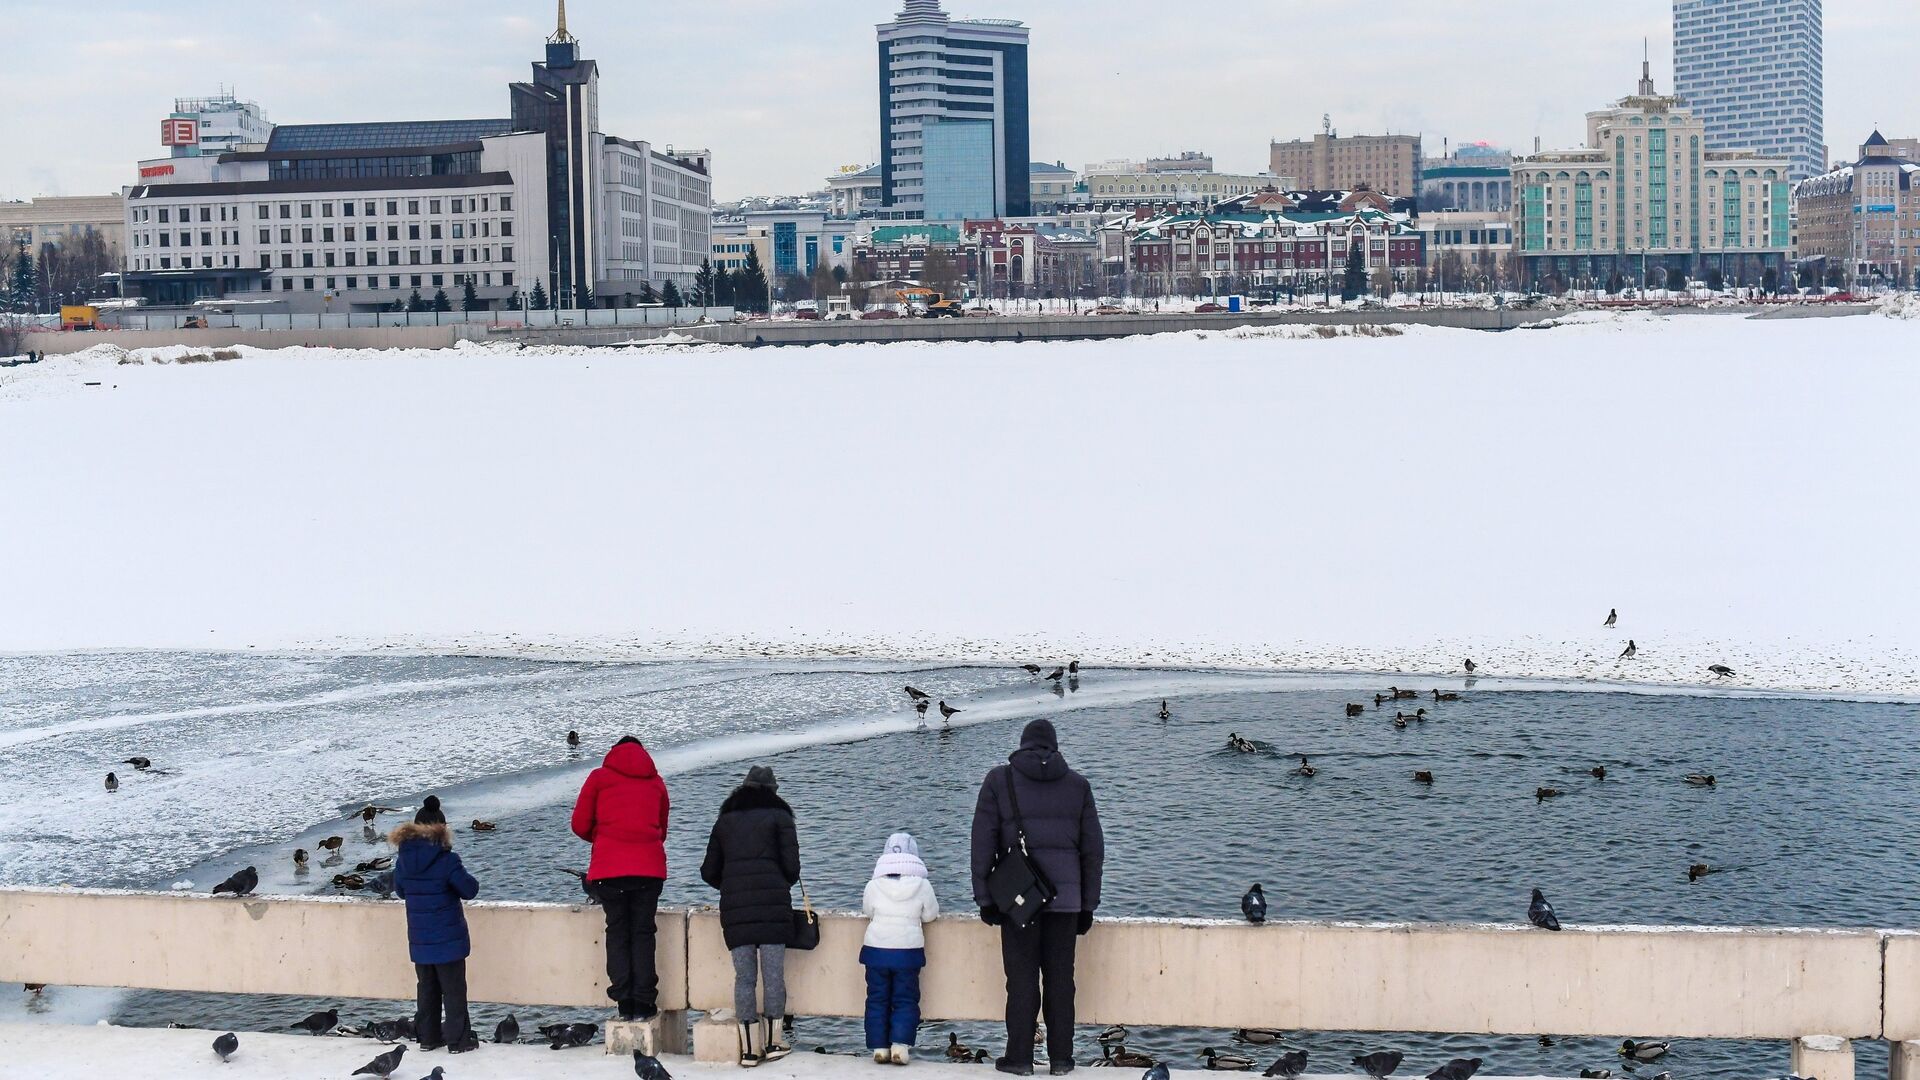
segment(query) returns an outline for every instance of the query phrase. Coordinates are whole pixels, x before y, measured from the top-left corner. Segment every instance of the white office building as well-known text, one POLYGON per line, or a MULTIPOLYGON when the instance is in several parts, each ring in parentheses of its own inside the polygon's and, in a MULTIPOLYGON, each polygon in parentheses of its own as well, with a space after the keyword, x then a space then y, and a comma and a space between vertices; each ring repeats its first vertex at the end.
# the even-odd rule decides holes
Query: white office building
POLYGON ((1675 90, 1691 114, 1705 123, 1708 148, 1752 150, 1768 158, 1788 158, 1794 180, 1825 172, 1822 0, 1675 0, 1673 7, 1675 90))
POLYGON ((942 9, 940 0, 907 0, 894 21, 878 25, 881 131, 881 210, 876 216, 894 219, 958 220, 1027 215, 1030 207, 1027 28, 1019 21, 994 19, 954 20, 942 9))

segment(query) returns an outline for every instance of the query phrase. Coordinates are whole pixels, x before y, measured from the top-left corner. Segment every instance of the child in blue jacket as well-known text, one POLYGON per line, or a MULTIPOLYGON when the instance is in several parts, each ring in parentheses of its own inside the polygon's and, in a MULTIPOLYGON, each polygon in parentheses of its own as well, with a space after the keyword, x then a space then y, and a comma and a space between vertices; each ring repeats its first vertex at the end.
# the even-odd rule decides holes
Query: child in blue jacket
POLYGON ((477 1049, 477 1038, 471 1029, 467 1002, 466 961, 471 945, 461 901, 475 899, 479 887, 452 849, 452 837, 436 796, 428 796, 412 822, 395 828, 389 838, 397 851, 394 873, 394 893, 405 900, 410 954, 417 976, 416 1030, 422 1052, 446 1046, 453 1054, 477 1049))

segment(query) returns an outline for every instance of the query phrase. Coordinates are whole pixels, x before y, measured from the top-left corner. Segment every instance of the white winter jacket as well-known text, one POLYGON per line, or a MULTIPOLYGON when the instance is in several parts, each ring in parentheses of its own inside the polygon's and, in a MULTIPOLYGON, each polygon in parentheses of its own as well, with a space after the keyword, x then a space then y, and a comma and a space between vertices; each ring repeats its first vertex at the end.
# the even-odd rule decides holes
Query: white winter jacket
POLYGON ((919 876, 875 877, 865 887, 862 911, 870 920, 864 939, 865 946, 880 949, 923 949, 925 945, 923 924, 938 917, 939 907, 931 882, 919 876))

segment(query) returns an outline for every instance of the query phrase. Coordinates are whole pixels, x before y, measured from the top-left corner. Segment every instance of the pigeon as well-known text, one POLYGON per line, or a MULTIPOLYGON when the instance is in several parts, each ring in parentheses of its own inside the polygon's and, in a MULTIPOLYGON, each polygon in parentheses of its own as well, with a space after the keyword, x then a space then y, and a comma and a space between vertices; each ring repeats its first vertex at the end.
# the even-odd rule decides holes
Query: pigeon
POLYGON ((384 1078, 389 1076, 398 1066, 407 1049, 404 1045, 398 1045, 389 1051, 377 1056, 368 1063, 355 1071, 353 1075, 371 1075, 384 1078))
POLYGON ((1600 780, 1606 779, 1607 771, 1604 766, 1597 766, 1589 770, 1589 774, 1594 778, 1600 780))
POLYGON ((577 747, 581 745, 581 738, 577 730, 569 730, 566 739, 567 745, 571 747, 577 747))
POLYGON ((143 756, 135 756, 124 760, 120 763, 132 765, 138 771, 145 771, 151 767, 151 760, 143 756))
POLYGON ((1417 783, 1427 784, 1431 785, 1434 781, 1433 772, 1425 770, 1416 771, 1413 776, 1417 783))
POLYGON ((238 1049, 238 1040, 236 1034, 229 1032, 219 1036, 213 1041, 212 1049, 222 1063, 227 1062, 238 1049))
POLYGON ((569 1024, 563 1022, 541 1025, 535 1029, 542 1037, 550 1040, 559 1036, 567 1030, 569 1024))
POLYGON ((1057 682, 1062 679, 1065 674, 1065 668, 1057 665, 1045 678, 1050 681, 1057 682))
POLYGON ((383 871, 391 868, 393 864, 392 856, 380 856, 373 859, 358 863, 354 868, 354 873, 365 873, 383 871))
POLYGON ((928 699, 930 695, 910 685, 902 687, 911 699, 916 702, 928 699))
POLYGON ((958 714, 961 710, 950 706, 942 700, 937 704, 943 717, 943 721, 950 722, 952 716, 958 714))
POLYGON ((1707 670, 1712 674, 1720 678, 1731 678, 1736 674, 1731 668, 1723 664, 1714 664, 1709 666, 1707 670))
POLYGON ((1291 1080, 1304 1072, 1308 1059, 1308 1050, 1297 1050, 1283 1053, 1264 1071, 1263 1076, 1284 1078, 1291 1080))
POLYGON ((1469 1080, 1480 1068, 1483 1059, 1476 1058, 1456 1058, 1428 1074, 1427 1080, 1469 1080))
POLYGON ((1206 1061, 1205 1068, 1210 1071, 1246 1071, 1251 1069, 1255 1063, 1251 1058, 1235 1054, 1222 1054, 1210 1047, 1202 1051, 1202 1056, 1206 1061))
POLYGON ((1470 658, 1464 659, 1464 670, 1470 675, 1476 671, 1478 665, 1470 658))
POLYGON ((297 870, 306 870, 309 861, 309 857, 305 848, 296 848, 293 854, 293 861, 297 870))
POLYGON ((637 1050, 634 1053, 634 1069, 637 1077, 641 1080, 673 1080, 672 1075, 658 1059, 637 1050))
POLYGON ((480 819, 474 819, 471 824, 472 831, 477 832, 493 832, 497 830, 497 824, 492 822, 480 819))
POLYGON ((1256 882, 1241 898, 1240 908, 1248 922, 1261 925, 1266 919, 1268 905, 1261 885, 1256 882))
POLYGON ((364 1030, 367 1037, 383 1042, 394 1043, 399 1042, 405 1034, 405 1027, 401 1020, 380 1020, 372 1023, 364 1030))
POLYGON ((1613 628, 1617 622, 1617 609, 1611 609, 1603 624, 1603 628, 1613 628))
POLYGON ((1167 700, 1162 700, 1158 714, 1158 719, 1165 720, 1170 718, 1170 711, 1167 700))
POLYGON ((1562 929, 1553 908, 1540 889, 1534 888, 1527 913, 1528 920, 1534 926, 1552 931, 1558 931, 1562 929))
POLYGON ((117 777, 113 772, 109 772, 106 776, 105 781, 105 790, 111 793, 117 791, 119 784, 117 777))
POLYGON ((1634 640, 1630 639, 1625 648, 1620 655, 1619 659, 1633 659, 1637 653, 1637 646, 1634 640))
POLYGON ((338 1009, 330 1009, 323 1012, 315 1012, 303 1019, 288 1026, 293 1029, 307 1030, 310 1034, 316 1036, 328 1033, 338 1026, 338 1009))
POLYGON ((426 1077, 422 1077, 421 1080, 444 1080, 445 1073, 443 1067, 439 1066, 435 1066, 431 1072, 426 1077))
POLYGON ((1629 1039, 1622 1042, 1619 1052, 1622 1056, 1637 1062, 1650 1062, 1666 1055, 1670 1049, 1670 1042, 1640 1041, 1629 1039))
POLYGON ((1684 778, 1686 783, 1693 786, 1716 787, 1716 777, 1712 774, 1696 774, 1689 774, 1684 778))
POLYGON ((1170 1080, 1170 1071, 1165 1063, 1157 1063, 1144 1074, 1142 1080, 1170 1080))
POLYGON ((1380 1080, 1392 1075, 1394 1070, 1398 1068, 1404 1056, 1400 1051, 1380 1051, 1354 1057, 1352 1062, 1363 1069, 1368 1075, 1380 1080))
POLYGON ((343 838, 339 836, 330 836, 316 843, 317 847, 329 851, 338 852, 342 846, 344 842, 343 838))
POLYGON ((496 1025, 493 1036, 493 1042, 497 1044, 510 1044, 518 1042, 520 1035, 520 1030, 516 1015, 510 1014, 496 1025))
POLYGON ((597 1024, 573 1023, 560 1026, 561 1030, 549 1036, 550 1040, 549 1049, 555 1050, 588 1045, 598 1032, 597 1024))
POLYGON ((1564 793, 1559 789, 1548 786, 1536 787, 1536 798, 1537 802, 1552 798, 1558 797, 1564 793))
POLYGON ((211 889, 214 895, 231 894, 237 897, 249 895, 258 885, 258 875, 256 869, 251 865, 237 872, 211 889))
POLYGON ((1069 662, 1067 669, 1069 675, 1078 675, 1080 671, 1080 662, 1076 659, 1069 662))

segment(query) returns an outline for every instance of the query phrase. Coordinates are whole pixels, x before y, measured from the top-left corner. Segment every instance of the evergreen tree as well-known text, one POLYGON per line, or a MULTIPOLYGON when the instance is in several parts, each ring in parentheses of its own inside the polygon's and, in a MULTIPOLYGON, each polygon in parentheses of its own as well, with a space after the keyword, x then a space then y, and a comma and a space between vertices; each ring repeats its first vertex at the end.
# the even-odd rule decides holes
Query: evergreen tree
POLYGON ((551 302, 542 282, 536 280, 530 295, 530 309, 540 311, 549 310, 551 302))
POLYGON ((1709 288, 1715 291, 1719 291, 1725 287, 1725 280, 1724 275, 1717 266, 1708 269, 1705 280, 1709 288))
POLYGON ((415 287, 406 303, 406 310, 410 313, 423 312, 427 310, 429 305, 420 295, 419 290, 415 287))
POLYGON ((737 276, 733 271, 722 269, 715 274, 714 306, 733 306, 736 302, 736 290, 737 276))
POLYGON ((650 282, 642 281, 638 293, 638 302, 645 304, 654 304, 659 302, 659 298, 650 282))
POLYGON ((696 273, 689 301, 691 306, 705 307, 713 305, 715 294, 715 276, 710 259, 703 259, 700 269, 696 273))
POLYGON ((507 309, 513 311, 520 311, 524 309, 525 302, 525 298, 523 293, 516 289, 510 296, 507 301, 507 309))
POLYGON ((1777 268, 1770 266, 1763 273, 1762 284, 1763 291, 1769 295, 1776 295, 1779 291, 1779 274, 1777 268))
POLYGON ((462 311, 471 312, 482 309, 484 305, 478 296, 470 275, 464 283, 461 304, 462 311))
POLYGON ((32 309, 35 289, 34 262, 23 239, 18 244, 12 272, 8 299, 15 310, 26 311, 32 309))
POLYGON ((1363 295, 1367 291, 1368 274, 1365 262, 1364 241, 1356 242, 1350 240, 1348 254, 1343 275, 1341 295, 1343 301, 1352 301, 1363 295))
POLYGON ((670 279, 664 285, 661 294, 661 299, 668 307, 676 309, 683 306, 684 302, 682 295, 675 282, 670 279))
POLYGON ((1666 273, 1666 286, 1669 291, 1674 292, 1684 291, 1687 286, 1687 277, 1684 271, 1678 267, 1669 267, 1666 273))
POLYGON ((581 309, 589 309, 595 307, 596 299, 591 285, 584 285, 577 291, 575 307, 581 309))
POLYGON ((766 313, 769 307, 768 279, 755 249, 750 247, 743 267, 735 284, 735 302, 737 306, 754 313, 766 313))
POLYGON ((444 289, 437 289, 431 301, 431 307, 434 312, 449 312, 453 309, 444 289))

